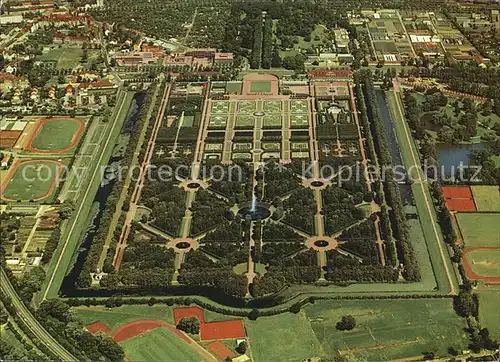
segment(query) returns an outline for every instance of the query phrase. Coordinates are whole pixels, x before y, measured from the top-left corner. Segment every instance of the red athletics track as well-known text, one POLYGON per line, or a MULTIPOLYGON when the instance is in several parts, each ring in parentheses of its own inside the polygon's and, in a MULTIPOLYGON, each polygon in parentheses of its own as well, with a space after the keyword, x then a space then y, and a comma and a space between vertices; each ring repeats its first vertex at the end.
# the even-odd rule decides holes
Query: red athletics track
POLYGON ((16 170, 20 164, 30 163, 49 162, 53 162, 59 164, 59 173, 54 179, 47 193, 39 198, 33 199, 33 201, 37 201, 42 200, 50 196, 56 187, 58 180, 61 175, 63 171, 65 166, 62 162, 54 160, 48 159, 41 159, 21 161, 18 158, 11 166, 5 182, 1 185, 0 190, 0 198, 5 201, 14 202, 18 200, 8 198, 3 195, 4 190, 6 189, 10 181, 14 175, 16 170))
POLYGON ((39 120, 36 126, 36 128, 33 132, 25 148, 25 150, 38 153, 45 153, 54 154, 61 153, 67 151, 76 146, 85 128, 85 121, 81 119, 69 117, 57 117, 53 118, 47 118, 39 120), (55 150, 41 150, 36 148, 31 145, 33 141, 40 132, 41 129, 44 124, 52 121, 56 121, 59 120, 71 120, 79 122, 79 128, 73 137, 71 144, 67 147, 55 150))
POLYGON ((484 247, 478 246, 480 247, 475 247, 467 248, 463 250, 462 260, 464 268, 466 272, 468 278, 472 280, 478 280, 482 281, 487 284, 500 284, 500 275, 496 277, 492 277, 482 276, 477 274, 473 271, 469 261, 467 258, 467 254, 472 251, 479 250, 491 250, 500 251, 500 247, 484 247))
POLYGON ((200 340, 212 340, 225 339, 246 338, 246 336, 243 321, 239 319, 216 322, 205 322, 204 319, 203 310, 198 307, 185 307, 183 308, 174 308, 174 315, 176 325, 183 317, 196 317, 200 322, 200 340))

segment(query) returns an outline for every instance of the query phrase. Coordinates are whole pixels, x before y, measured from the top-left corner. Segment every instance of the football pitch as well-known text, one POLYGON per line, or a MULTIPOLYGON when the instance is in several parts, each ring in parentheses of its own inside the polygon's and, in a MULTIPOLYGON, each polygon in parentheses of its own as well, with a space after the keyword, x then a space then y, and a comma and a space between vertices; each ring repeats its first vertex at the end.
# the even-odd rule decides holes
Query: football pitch
POLYGON ((12 176, 2 188, 2 198, 10 201, 15 200, 28 201, 33 200, 35 201, 45 199, 51 196, 53 191, 55 190, 57 177, 60 175, 62 163, 54 160, 30 160, 19 163, 16 167, 12 176))
POLYGON ((75 145, 83 128, 82 121, 74 118, 55 118, 53 119, 49 119, 43 120, 36 132, 35 136, 28 148, 36 152, 37 150, 42 151, 52 151, 65 150, 75 145))

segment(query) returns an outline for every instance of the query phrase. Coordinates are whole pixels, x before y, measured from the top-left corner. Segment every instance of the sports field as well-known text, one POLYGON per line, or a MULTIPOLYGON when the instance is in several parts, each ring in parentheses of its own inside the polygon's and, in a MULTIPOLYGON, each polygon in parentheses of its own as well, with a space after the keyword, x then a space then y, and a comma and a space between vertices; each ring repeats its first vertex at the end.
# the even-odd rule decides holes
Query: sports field
POLYGON ((500 249, 493 250, 481 249, 477 249, 475 250, 471 250, 466 252, 466 257, 470 267, 475 274, 482 277, 500 277, 500 249))
POLYGON ((119 343, 124 349, 126 358, 131 361, 200 361, 204 358, 189 347, 188 343, 166 328, 160 327, 146 333, 119 343))
POLYGON ((9 201, 21 200, 26 201, 32 200, 37 201, 50 197, 56 186, 56 181, 60 174, 61 170, 64 165, 60 162, 52 160, 30 160, 21 162, 13 167, 13 173, 8 180, 2 186, 2 199, 9 201))
POLYGON ((30 143, 27 148, 28 150, 45 152, 50 151, 65 151, 75 146, 84 127, 84 122, 81 120, 73 118, 55 118, 41 120, 30 143))
POLYGON ((500 211, 500 195, 498 186, 471 186, 472 192, 478 211, 500 211))
POLYGON ((250 89, 251 93, 267 93, 271 92, 272 86, 270 81, 251 81, 251 85, 250 89))
POLYGON ((481 246, 490 247, 499 247, 500 224, 499 219, 499 214, 489 213, 457 213, 456 216, 458 223, 466 248, 481 246))

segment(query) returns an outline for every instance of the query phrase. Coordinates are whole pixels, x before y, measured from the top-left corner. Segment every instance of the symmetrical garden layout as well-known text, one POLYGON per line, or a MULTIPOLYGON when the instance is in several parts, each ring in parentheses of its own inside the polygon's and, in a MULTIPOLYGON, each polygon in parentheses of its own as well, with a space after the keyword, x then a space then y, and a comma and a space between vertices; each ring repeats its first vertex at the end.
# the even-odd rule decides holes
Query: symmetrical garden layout
MULTIPOLYGON (((410 284, 404 281, 400 258, 404 251, 396 250, 393 240, 383 240, 380 207, 374 200, 373 180, 366 167, 373 162, 366 157, 364 129, 359 124, 353 84, 334 81, 280 83, 274 76, 253 74, 245 77, 241 85, 225 83, 225 92, 220 90, 220 84, 211 83, 209 87, 175 84, 170 87, 168 100, 160 111, 161 123, 157 132, 149 171, 139 198, 134 201, 135 223, 129 236, 120 242, 113 262, 118 274, 102 277, 101 286, 111 284, 108 279, 117 277, 125 284, 159 287, 168 282, 193 287, 213 286, 230 295, 259 297, 278 292, 291 285, 306 293, 309 284, 341 285, 355 287, 344 291, 358 292, 355 282, 370 283, 372 289, 382 293, 395 291, 406 292, 431 291, 436 285, 434 279, 410 284)), ((430 260, 426 248, 419 257, 430 260)))

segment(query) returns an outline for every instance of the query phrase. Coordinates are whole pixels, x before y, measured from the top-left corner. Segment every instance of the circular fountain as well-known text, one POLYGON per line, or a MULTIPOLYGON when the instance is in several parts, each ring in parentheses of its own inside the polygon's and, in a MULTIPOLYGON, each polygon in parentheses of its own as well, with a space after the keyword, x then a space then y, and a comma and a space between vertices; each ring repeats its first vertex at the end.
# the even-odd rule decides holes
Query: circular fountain
POLYGON ((271 216, 271 212, 269 209, 269 205, 264 203, 258 202, 254 194, 254 196, 251 203, 247 203, 242 205, 242 206, 238 211, 238 216, 246 220, 256 221, 265 219, 271 216))
POLYGON ((323 248, 328 246, 329 244, 329 242, 325 240, 316 240, 314 243, 315 246, 323 248))
POLYGON ((192 245, 188 242, 186 241, 180 241, 182 242, 177 242, 175 245, 176 248, 181 249, 186 249, 190 247, 192 245))
POLYGON ((257 116, 259 116, 260 117, 265 115, 265 112, 261 111, 257 111, 252 115, 257 116))

